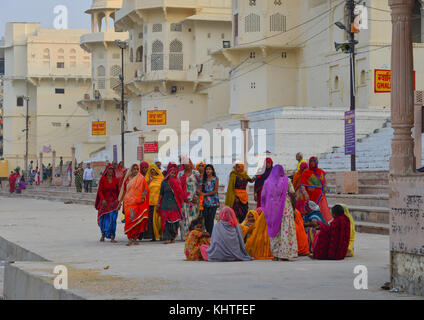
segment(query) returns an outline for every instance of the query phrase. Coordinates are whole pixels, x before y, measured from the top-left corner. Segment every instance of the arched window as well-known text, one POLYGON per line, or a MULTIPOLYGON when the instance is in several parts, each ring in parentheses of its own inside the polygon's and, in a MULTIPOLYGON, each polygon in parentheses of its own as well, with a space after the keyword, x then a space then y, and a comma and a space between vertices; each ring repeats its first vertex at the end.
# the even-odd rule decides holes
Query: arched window
POLYGON ((43 59, 50 59, 50 51, 47 47, 45 50, 44 48, 43 55, 43 59))
POLYGON ((136 62, 142 62, 143 60, 143 46, 139 46, 137 49, 136 54, 136 62))
POLYGON ((151 70, 163 70, 164 68, 164 64, 163 53, 164 47, 162 42, 158 40, 155 40, 152 45, 151 65, 151 70))
POLYGON ((360 83, 361 85, 365 85, 366 81, 366 74, 365 70, 362 70, 361 72, 360 79, 360 83))
POLYGON ((183 45, 181 41, 177 39, 174 39, 170 44, 169 69, 172 70, 183 70, 183 45))
POLYGON ((256 14, 252 13, 245 17, 245 32, 259 32, 260 30, 260 16, 256 14))
POLYGON ((334 80, 334 90, 338 90, 339 88, 339 78, 337 75, 334 80))
POLYGON ((286 16, 280 14, 280 13, 276 13, 270 16, 270 31, 273 32, 285 32, 286 30, 286 16))
POLYGON ((71 49, 70 51, 70 55, 76 55, 76 50, 75 49, 71 49))
POLYGON ((422 20, 421 11, 423 9, 421 5, 421 1, 419 0, 415 0, 415 3, 413 8, 412 17, 411 29, 412 35, 412 39, 413 43, 423 43, 424 41, 424 35, 422 31, 422 27, 421 26, 423 22, 422 20))
POLYGON ((105 67, 101 65, 97 68, 97 77, 105 77, 105 67))

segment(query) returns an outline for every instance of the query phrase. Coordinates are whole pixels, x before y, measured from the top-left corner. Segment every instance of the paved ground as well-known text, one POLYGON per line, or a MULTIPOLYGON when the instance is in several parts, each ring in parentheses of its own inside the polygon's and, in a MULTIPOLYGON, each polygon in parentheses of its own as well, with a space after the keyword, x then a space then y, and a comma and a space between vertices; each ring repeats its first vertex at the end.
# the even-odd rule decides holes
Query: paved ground
POLYGON ((117 233, 118 244, 99 243, 100 234, 96 223, 97 213, 91 206, 79 205, 28 199, 20 199, 18 204, 14 198, 0 198, 0 236, 40 255, 52 262, 37 271, 45 273, 52 270, 55 264, 64 264, 69 266, 69 289, 87 298, 94 299, 290 299, 395 299, 416 298, 401 293, 395 294, 379 289, 389 278, 389 263, 388 236, 358 234, 356 244, 356 256, 342 261, 313 261, 306 257, 290 262, 257 261, 228 263, 186 262, 183 250, 184 246, 182 242, 171 245, 160 243, 143 242, 140 246, 125 247, 126 239, 123 233, 123 225, 119 223, 117 233), (356 265, 365 265, 368 270, 368 290, 355 290, 353 286, 354 275, 353 270, 356 265))

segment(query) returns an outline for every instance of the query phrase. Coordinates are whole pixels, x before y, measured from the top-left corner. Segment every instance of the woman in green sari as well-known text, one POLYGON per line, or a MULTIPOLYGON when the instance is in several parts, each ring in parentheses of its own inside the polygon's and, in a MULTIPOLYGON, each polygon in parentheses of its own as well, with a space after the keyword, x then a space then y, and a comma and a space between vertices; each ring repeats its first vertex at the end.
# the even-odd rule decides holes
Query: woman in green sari
POLYGON ((83 163, 80 163, 75 171, 75 184, 77 192, 81 193, 82 192, 83 182, 83 173, 84 175, 83 163))

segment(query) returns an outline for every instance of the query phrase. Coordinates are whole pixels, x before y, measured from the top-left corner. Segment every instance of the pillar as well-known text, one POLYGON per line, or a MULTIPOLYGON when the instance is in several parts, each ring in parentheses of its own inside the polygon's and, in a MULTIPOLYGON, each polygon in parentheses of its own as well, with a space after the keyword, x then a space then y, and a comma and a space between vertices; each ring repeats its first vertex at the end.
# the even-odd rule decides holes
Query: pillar
POLYGON ((95 27, 95 18, 94 14, 95 13, 91 14, 91 31, 92 33, 96 32, 95 27))
POLYGON ((389 4, 392 10, 392 48, 391 67, 392 65, 391 84, 392 89, 391 98, 391 120, 394 131, 394 136, 392 142, 392 155, 390 161, 390 174, 395 175, 402 176, 410 174, 415 171, 414 146, 411 129, 414 127, 414 104, 413 99, 414 95, 413 78, 413 55, 411 25, 412 9, 414 4, 414 0, 389 0, 389 4))
POLYGON ((72 177, 71 186, 75 186, 75 168, 76 164, 75 153, 75 147, 72 147, 71 149, 72 165, 72 177))
POLYGON ((106 12, 105 15, 106 31, 106 33, 109 29, 109 28, 110 12, 106 12))

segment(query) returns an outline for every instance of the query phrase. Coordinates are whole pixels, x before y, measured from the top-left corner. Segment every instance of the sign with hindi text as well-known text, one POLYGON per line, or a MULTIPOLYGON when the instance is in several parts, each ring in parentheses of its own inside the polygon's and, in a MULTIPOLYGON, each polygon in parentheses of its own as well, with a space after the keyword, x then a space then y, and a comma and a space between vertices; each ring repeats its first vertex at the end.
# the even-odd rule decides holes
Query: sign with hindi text
POLYGON ((167 123, 167 111, 165 110, 149 110, 151 111, 147 111, 147 125, 166 125, 167 123))
MULTIPOLYGON (((379 69, 375 69, 374 82, 374 92, 377 93, 390 93, 391 91, 391 70, 379 69)), ((414 70, 414 89, 415 91, 416 83, 416 73, 414 70)))
POLYGON ((158 142, 148 142, 144 143, 144 152, 147 153, 158 153, 158 142))
POLYGON ((92 135, 95 136, 106 135, 106 122, 104 121, 93 121, 92 124, 92 135))

